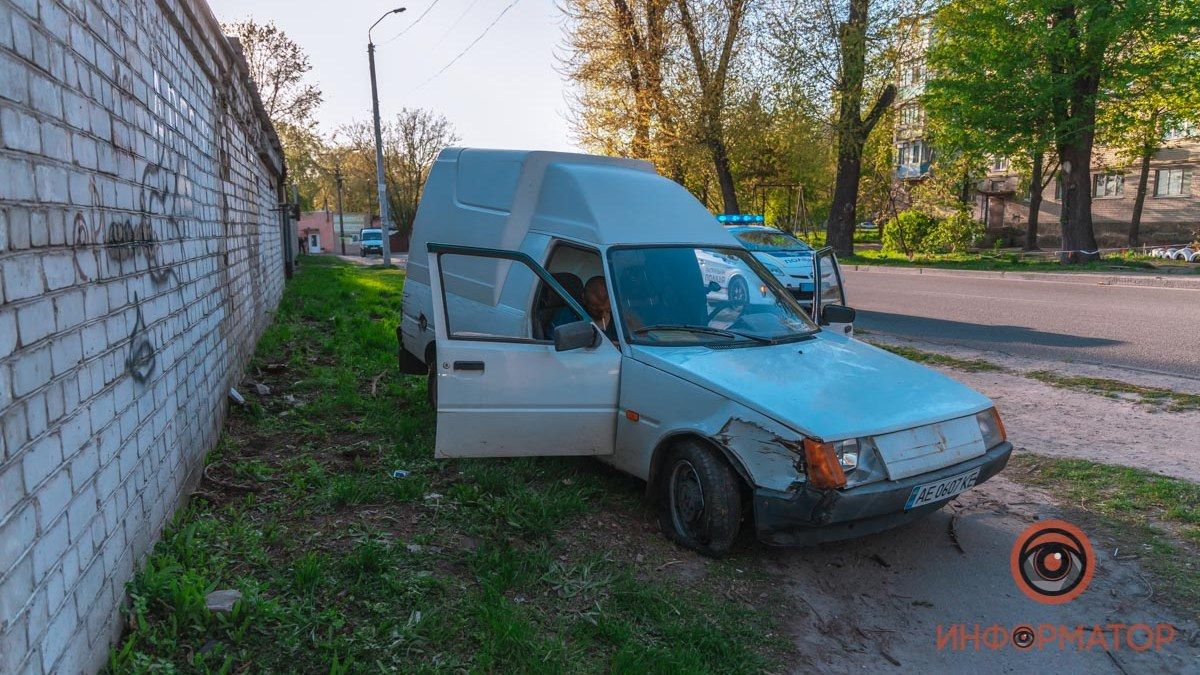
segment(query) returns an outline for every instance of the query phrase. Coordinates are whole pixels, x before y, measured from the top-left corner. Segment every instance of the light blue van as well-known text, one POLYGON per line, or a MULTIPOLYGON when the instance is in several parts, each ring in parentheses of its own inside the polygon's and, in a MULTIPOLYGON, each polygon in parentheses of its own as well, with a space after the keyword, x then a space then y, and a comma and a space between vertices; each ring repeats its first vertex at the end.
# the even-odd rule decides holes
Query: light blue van
POLYGON ((428 375, 431 404, 437 409, 436 457, 591 456, 646 481, 666 534, 683 545, 713 556, 729 550, 744 523, 768 544, 810 544, 872 533, 919 518, 1002 470, 1012 450, 992 401, 946 376, 825 327, 853 323, 853 310, 842 304, 840 273, 832 256, 813 252, 813 279, 834 278, 816 285, 810 309, 803 307, 777 277, 685 189, 636 160, 559 153, 448 148, 431 170, 415 221, 398 335, 403 369, 428 375), (746 281, 755 300, 740 298, 721 283, 735 276, 746 281), (714 259, 737 273, 713 276, 704 269, 714 259), (820 298, 827 291, 839 294, 833 304, 820 298))

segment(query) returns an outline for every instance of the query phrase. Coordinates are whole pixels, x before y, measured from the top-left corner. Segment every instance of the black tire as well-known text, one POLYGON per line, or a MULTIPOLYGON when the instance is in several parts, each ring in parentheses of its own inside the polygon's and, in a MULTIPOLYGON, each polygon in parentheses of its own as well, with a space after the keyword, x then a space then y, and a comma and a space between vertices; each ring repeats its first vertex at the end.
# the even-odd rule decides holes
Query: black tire
POLYGON ((437 408, 437 372, 436 359, 430 358, 427 363, 427 402, 431 410, 436 414, 437 408))
POLYGON ((712 557, 720 557, 729 551, 738 537, 742 518, 742 504, 739 478, 719 451, 696 441, 688 440, 680 443, 670 451, 658 478, 659 514, 660 525, 666 536, 683 546, 712 557))
POLYGON ((731 305, 735 307, 740 307, 746 305, 749 301, 749 292, 748 285, 744 278, 740 277, 736 277, 730 281, 728 288, 728 300, 731 305))

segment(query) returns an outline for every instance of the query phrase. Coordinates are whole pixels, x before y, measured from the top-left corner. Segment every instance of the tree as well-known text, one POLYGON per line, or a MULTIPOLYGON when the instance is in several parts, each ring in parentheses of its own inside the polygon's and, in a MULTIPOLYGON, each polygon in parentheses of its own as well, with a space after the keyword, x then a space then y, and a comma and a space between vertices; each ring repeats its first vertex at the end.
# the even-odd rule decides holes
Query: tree
POLYGON ((1060 220, 1064 261, 1084 261, 1098 257, 1091 212, 1091 168, 1097 129, 1097 115, 1103 103, 1120 101, 1139 75, 1159 76, 1172 68, 1170 45, 1195 43, 1199 10, 1196 3, 1183 0, 997 0, 985 4, 969 0, 953 0, 939 12, 931 60, 939 68, 926 102, 949 120, 945 126, 986 132, 984 141, 1000 149, 1025 149, 1033 171, 1045 170, 1051 151, 1058 156, 1063 192, 1060 220))
POLYGON ((836 174, 829 216, 826 222, 826 240, 840 256, 853 254, 853 233, 858 217, 858 198, 863 169, 863 151, 868 139, 896 98, 897 90, 892 80, 896 61, 912 36, 909 31, 900 30, 899 17, 921 14, 920 0, 781 0, 769 15, 768 26, 779 71, 809 90, 812 100, 824 102, 829 109, 836 146, 836 174))
POLYGON ((749 0, 564 0, 564 11, 567 16, 565 73, 576 84, 575 127, 584 146, 599 152, 649 159, 708 203, 710 177, 716 179, 721 207, 727 212, 738 211, 737 183, 733 169, 728 128, 736 86, 738 41, 744 26, 749 0), (707 170, 696 162, 701 152, 706 156, 707 170))
POLYGON ((1139 165, 1136 195, 1128 232, 1128 246, 1140 246, 1140 223, 1146 197, 1151 160, 1166 143, 1166 131, 1171 125, 1195 116, 1200 106, 1200 40, 1180 41, 1153 46, 1159 54, 1153 59, 1167 70, 1152 71, 1130 67, 1127 82, 1110 83, 1105 87, 1113 92, 1111 98, 1103 104, 1099 112, 1100 135, 1103 146, 1113 149, 1121 160, 1139 165))
POLYGON ((384 137, 386 174, 389 179, 389 190, 397 193, 398 208, 392 211, 396 222, 402 231, 411 231, 423 188, 431 168, 438 155, 445 147, 456 144, 461 140, 446 117, 426 110, 404 108, 396 116, 384 137))
POLYGON ((575 131, 582 145, 600 153, 647 159, 659 165, 677 182, 687 184, 681 145, 684 134, 679 125, 679 109, 667 88, 677 62, 673 57, 678 44, 678 25, 669 17, 670 0, 566 0, 562 6, 568 20, 565 29, 566 52, 562 60, 563 70, 576 87, 573 110, 575 131))
POLYGON ((725 213, 738 213, 739 209, 734 178, 731 170, 723 119, 726 113, 728 82, 735 47, 745 16, 748 0, 724 0, 724 7, 719 9, 711 1, 702 4, 702 13, 694 13, 689 0, 676 0, 679 18, 688 47, 699 93, 697 110, 699 121, 698 127, 700 140, 709 150, 720 189, 725 213))
MULTIPOLYGON (((394 118, 383 125, 384 173, 388 188, 389 208, 400 231, 410 231, 428 173, 441 150, 458 142, 459 138, 446 118, 426 110, 404 108, 394 118)), ((373 209, 372 192, 375 180, 373 126, 364 120, 342 126, 334 136, 341 143, 334 160, 342 167, 347 189, 346 203, 370 213, 373 209)))
POLYGON ((305 81, 312 68, 307 53, 272 22, 261 24, 247 18, 243 21, 222 24, 222 30, 237 39, 265 110, 282 142, 288 176, 300 187, 302 208, 315 208, 314 198, 322 179, 319 158, 324 149, 324 142, 316 131, 313 114, 322 101, 320 87, 305 81))
POLYGON ((242 21, 222 24, 222 31, 238 39, 249 68, 249 74, 256 86, 264 107, 273 124, 283 122, 298 126, 308 126, 316 109, 322 101, 321 89, 314 84, 304 82, 312 68, 307 53, 271 21, 261 25, 250 18, 242 21))
POLYGON ((1050 62, 1038 41, 1040 31, 1029 25, 1036 18, 1020 14, 1003 2, 982 4, 968 0, 957 0, 943 7, 934 18, 930 46, 926 55, 928 67, 933 74, 921 99, 928 114, 930 137, 942 152, 982 158, 989 156, 1008 157, 1014 166, 1025 168, 1030 199, 1024 249, 1036 251, 1042 195, 1058 168, 1055 139, 1050 122, 1055 112, 1054 85, 1050 62))

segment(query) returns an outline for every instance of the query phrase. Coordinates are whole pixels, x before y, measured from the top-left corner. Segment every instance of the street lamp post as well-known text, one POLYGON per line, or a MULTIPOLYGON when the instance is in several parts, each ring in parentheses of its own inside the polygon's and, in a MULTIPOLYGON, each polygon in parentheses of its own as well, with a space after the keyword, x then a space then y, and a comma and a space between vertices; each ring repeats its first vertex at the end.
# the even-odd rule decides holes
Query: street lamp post
POLYGON ((368 51, 373 107, 374 129, 376 149, 376 161, 377 187, 382 233, 381 251, 383 265, 388 268, 391 264, 390 249, 390 240, 389 213, 384 174, 382 136, 374 54, 375 46, 371 38, 371 32, 386 16, 403 12, 407 8, 399 7, 386 13, 377 20, 368 30, 368 51))
POLYGON ((339 219, 341 247, 341 254, 346 256, 345 243, 344 214, 342 204, 343 178, 339 164, 335 168, 335 178, 337 189, 337 204, 339 219))

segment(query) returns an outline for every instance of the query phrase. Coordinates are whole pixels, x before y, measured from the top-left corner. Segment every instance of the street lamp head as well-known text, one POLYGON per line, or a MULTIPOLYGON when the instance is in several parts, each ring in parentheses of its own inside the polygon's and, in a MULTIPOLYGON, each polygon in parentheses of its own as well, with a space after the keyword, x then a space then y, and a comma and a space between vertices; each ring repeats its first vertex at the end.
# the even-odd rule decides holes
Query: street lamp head
POLYGON ((384 13, 381 17, 374 22, 368 30, 368 39, 369 45, 373 45, 371 37, 371 31, 384 19, 393 14, 397 14, 406 11, 406 7, 400 7, 384 13))

